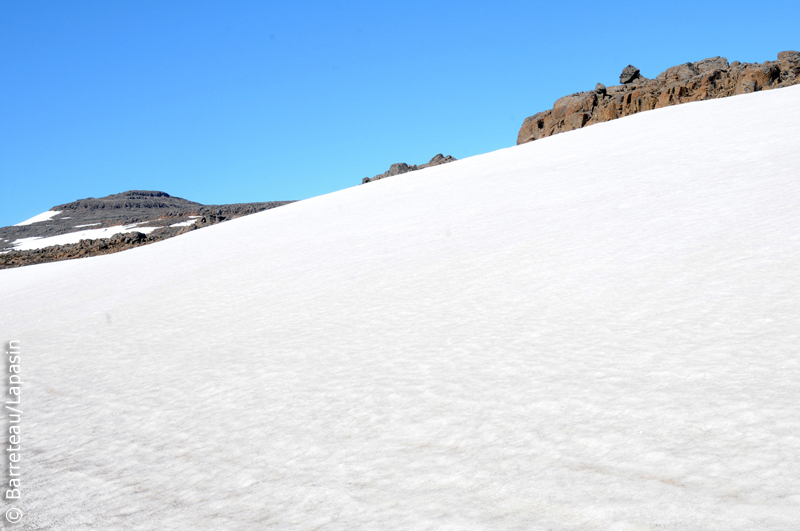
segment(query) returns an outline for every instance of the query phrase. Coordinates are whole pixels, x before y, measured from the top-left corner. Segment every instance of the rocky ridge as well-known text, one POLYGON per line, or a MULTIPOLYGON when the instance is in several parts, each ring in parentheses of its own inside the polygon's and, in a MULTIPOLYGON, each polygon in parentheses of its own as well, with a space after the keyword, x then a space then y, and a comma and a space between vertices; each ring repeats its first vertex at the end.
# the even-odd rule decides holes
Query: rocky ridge
POLYGON ((692 63, 686 63, 672 67, 652 79, 643 78, 638 68, 628 65, 620 75, 620 85, 608 87, 598 83, 593 91, 579 92, 563 97, 556 101, 552 109, 538 113, 525 119, 518 133, 517 144, 521 144, 590 125, 611 120, 640 112, 683 103, 725 97, 800 84, 800 51, 785 51, 778 54, 778 60, 761 63, 729 63, 725 57, 715 57, 692 63))
POLYGON ((111 253, 155 242, 220 222, 284 205, 294 201, 284 201, 219 205, 205 205, 170 195, 164 192, 134 190, 99 198, 87 198, 53 207, 51 211, 60 212, 50 219, 25 225, 0 228, 0 269, 111 253), (20 240, 66 235, 84 230, 124 227, 125 232, 113 234, 106 238, 87 238, 75 243, 48 246, 40 249, 16 250, 20 240))
POLYGON ((369 176, 362 179, 362 184, 364 184, 377 180, 409 172, 456 161, 457 159, 449 155, 444 157, 441 153, 434 156, 428 163, 420 165, 409 165, 405 163, 396 163, 391 165, 388 171, 370 178, 369 176))

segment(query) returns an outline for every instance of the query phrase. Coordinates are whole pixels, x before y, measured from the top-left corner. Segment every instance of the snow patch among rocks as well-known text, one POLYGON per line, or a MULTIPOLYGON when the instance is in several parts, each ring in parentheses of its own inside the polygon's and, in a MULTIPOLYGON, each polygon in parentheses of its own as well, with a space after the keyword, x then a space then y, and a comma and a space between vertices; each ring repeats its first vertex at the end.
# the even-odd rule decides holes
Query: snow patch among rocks
POLYGON ((191 219, 189 220, 169 225, 171 227, 185 227, 189 226, 193 224, 198 220, 196 219, 191 219))
POLYGON ((148 234, 160 227, 135 227, 135 225, 128 225, 86 230, 48 237, 35 237, 18 239, 12 242, 13 250, 19 251, 39 249, 55 245, 61 245, 78 243, 83 239, 90 239, 109 238, 117 234, 122 233, 139 232, 148 234))

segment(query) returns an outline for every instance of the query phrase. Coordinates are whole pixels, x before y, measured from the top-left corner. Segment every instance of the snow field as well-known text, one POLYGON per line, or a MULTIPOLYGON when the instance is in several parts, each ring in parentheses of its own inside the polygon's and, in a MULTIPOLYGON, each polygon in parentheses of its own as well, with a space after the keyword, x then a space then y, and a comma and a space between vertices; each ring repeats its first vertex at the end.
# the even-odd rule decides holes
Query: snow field
POLYGON ((800 356, 800 179, 799 89, 795 87, 651 111, 496 152, 382 180, 256 214, 122 253, 0 271, 0 318, 10 339, 21 339, 24 371, 25 482, 22 529, 554 529, 792 530, 800 519, 800 356))

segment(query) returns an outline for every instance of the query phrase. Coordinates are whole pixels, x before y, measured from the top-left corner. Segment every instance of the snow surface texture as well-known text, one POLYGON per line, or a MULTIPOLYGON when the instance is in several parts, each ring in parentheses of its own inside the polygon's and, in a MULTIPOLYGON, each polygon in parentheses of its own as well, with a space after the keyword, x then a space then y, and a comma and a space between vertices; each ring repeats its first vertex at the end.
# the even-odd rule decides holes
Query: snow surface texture
POLYGON ((13 226, 24 226, 29 225, 40 222, 46 221, 51 219, 63 211, 47 211, 15 225, 13 226))
POLYGON ((108 228, 89 229, 48 237, 35 237, 18 239, 13 242, 14 248, 13 250, 20 251, 44 248, 49 246, 79 243, 83 239, 89 239, 110 238, 115 235, 121 233, 139 232, 147 234, 161 227, 142 227, 136 228, 138 223, 134 225, 106 227, 108 228))
POLYGON ((800 86, 665 108, 292 204, 117 254, 0 271, 0 320, 9 339, 21 340, 23 376, 23 529, 260 530, 264 529, 533 530, 796 530, 800 521, 800 183, 800 86))

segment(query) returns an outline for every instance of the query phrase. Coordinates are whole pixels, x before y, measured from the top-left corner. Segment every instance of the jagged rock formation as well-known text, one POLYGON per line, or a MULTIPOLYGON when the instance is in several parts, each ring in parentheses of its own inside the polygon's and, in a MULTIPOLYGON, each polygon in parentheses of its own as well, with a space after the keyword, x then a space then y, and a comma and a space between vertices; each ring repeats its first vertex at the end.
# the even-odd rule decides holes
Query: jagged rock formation
POLYGON ((640 78, 640 70, 632 65, 629 65, 625 68, 624 68, 620 76, 620 83, 625 84, 630 83, 636 79, 640 78))
POLYGON ((50 219, 26 225, 0 228, 0 269, 111 253, 173 237, 177 235, 223 221, 277 207, 293 202, 288 201, 219 205, 204 205, 158 191, 133 190, 100 198, 87 198, 56 206, 50 210, 61 212, 50 219), (17 250, 17 244, 21 240, 66 235, 86 230, 110 228, 126 227, 127 232, 114 234, 107 238, 84 239, 77 243, 54 245, 39 249, 17 250))
POLYGON ((405 173, 455 161, 457 159, 449 155, 444 157, 441 153, 434 156, 428 163, 420 165, 409 165, 405 163, 400 163, 392 164, 387 172, 375 176, 371 178, 367 177, 362 179, 362 185, 372 181, 405 173))
POLYGON ((609 87, 598 84, 594 91, 577 93, 560 98, 551 109, 526 118, 518 134, 517 145, 564 132, 657 108, 689 102, 723 97, 800 84, 800 52, 785 51, 778 54, 778 60, 761 63, 729 63, 724 57, 716 57, 671 67, 653 79, 644 78, 636 68, 629 64, 619 77, 622 85, 609 87))

